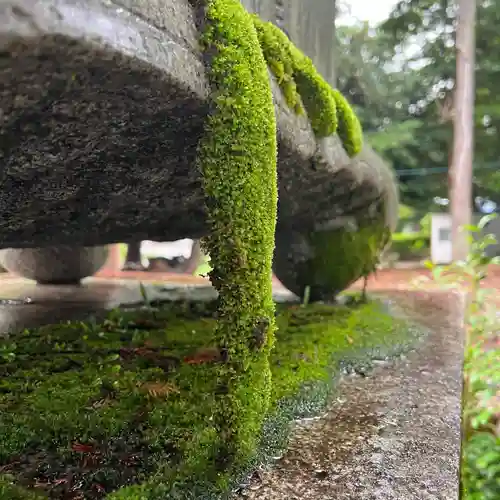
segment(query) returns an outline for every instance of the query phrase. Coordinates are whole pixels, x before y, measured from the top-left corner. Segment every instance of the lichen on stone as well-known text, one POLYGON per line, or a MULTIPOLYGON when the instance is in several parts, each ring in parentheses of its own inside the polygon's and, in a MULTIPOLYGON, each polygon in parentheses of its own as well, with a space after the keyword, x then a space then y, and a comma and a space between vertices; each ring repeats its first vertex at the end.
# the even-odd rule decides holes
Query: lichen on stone
POLYGON ((349 156, 354 156, 362 150, 362 131, 360 123, 348 102, 338 90, 332 89, 316 69, 311 59, 302 53, 277 26, 269 22, 265 22, 253 14, 252 18, 256 28, 263 54, 270 69, 276 78, 289 106, 300 114, 306 111, 316 137, 323 138, 338 133, 349 156))

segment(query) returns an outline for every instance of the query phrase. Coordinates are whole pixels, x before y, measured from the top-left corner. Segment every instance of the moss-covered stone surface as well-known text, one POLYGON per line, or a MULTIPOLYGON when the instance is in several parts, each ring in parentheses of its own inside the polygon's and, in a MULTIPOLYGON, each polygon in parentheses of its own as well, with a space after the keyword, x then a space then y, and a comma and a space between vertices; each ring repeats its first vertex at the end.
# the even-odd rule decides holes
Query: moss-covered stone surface
POLYGON ((309 235, 308 241, 311 246, 313 257, 298 267, 296 280, 299 286, 301 297, 306 287, 310 287, 310 295, 312 300, 322 300, 332 298, 352 284, 355 280, 362 276, 368 276, 374 271, 379 251, 387 242, 389 232, 382 226, 371 225, 355 229, 343 228, 334 230, 314 232, 309 235))
MULTIPOLYGON (((273 344, 274 326, 271 273, 277 207, 276 140, 276 122, 267 68, 250 15, 238 0, 209 0, 204 3, 204 17, 200 29, 202 33, 201 43, 206 55, 207 72, 211 89, 211 108, 199 152, 198 163, 203 178, 210 232, 206 239, 206 250, 211 256, 211 282, 219 293, 218 320, 214 341, 223 362, 215 366, 214 378, 216 386, 209 389, 214 399, 211 416, 212 427, 197 435, 200 440, 206 440, 212 444, 204 450, 206 460, 212 462, 217 470, 224 471, 229 466, 250 456, 269 403, 270 377, 268 354, 273 344)), ((189 475, 194 473, 188 462, 189 475)))
MULTIPOLYGON (((311 63, 277 28, 250 15, 237 0, 192 1, 197 10, 210 88, 210 111, 196 158, 203 180, 210 233, 206 239, 206 251, 211 255, 211 281, 219 293, 218 301, 208 307, 186 303, 136 311, 115 311, 104 321, 53 325, 0 340, 0 500, 23 498, 142 500, 163 499, 210 499, 224 494, 258 462, 266 459, 285 445, 289 419, 315 412, 326 404, 342 364, 365 366, 373 356, 381 357, 402 347, 413 337, 403 321, 392 317, 380 304, 369 304, 352 309, 325 305, 280 307, 276 318, 271 289, 271 273, 277 205, 276 152, 276 125, 268 68, 278 80, 290 106, 298 113, 306 112, 318 139, 337 133, 349 155, 356 155, 362 147, 360 124, 345 99, 324 81, 311 63)), ((326 278, 312 268, 305 271, 325 289, 349 284, 340 270, 330 266, 331 272, 326 278)), ((316 242, 318 260, 332 262, 332 247, 345 254, 343 238, 332 243, 330 236, 316 242)), ((350 266, 366 265, 374 252, 366 237, 348 243, 357 247, 360 259, 350 266)))
MULTIPOLYGON (((227 400, 220 397, 220 375, 224 362, 217 348, 218 332, 214 315, 217 304, 180 303, 133 311, 113 311, 106 320, 53 325, 22 333, 0 341, 0 465, 3 476, 0 482, 0 500, 39 498, 98 499, 217 498, 251 467, 286 444, 287 422, 294 417, 313 414, 323 408, 342 366, 349 365, 367 368, 373 356, 379 358, 401 350, 413 340, 414 333, 403 320, 391 316, 384 305, 376 302, 355 307, 319 305, 278 305, 276 342, 269 358, 272 381, 266 406, 261 407, 263 426, 258 428, 243 414, 238 426, 248 425, 257 434, 252 442, 242 441, 233 451, 232 462, 222 466, 214 459, 220 450, 220 437, 216 419, 227 400)), ((233 391, 251 398, 256 388, 252 379, 237 378, 233 391)))
POLYGON ((318 139, 330 136, 337 133, 341 139, 344 147, 349 156, 354 156, 362 150, 362 131, 360 123, 350 105, 338 90, 332 89, 316 69, 312 61, 299 50, 278 27, 271 23, 262 21, 258 16, 253 14, 252 18, 256 28, 263 54, 270 69, 276 78, 289 106, 299 114, 306 112, 312 128, 318 139))

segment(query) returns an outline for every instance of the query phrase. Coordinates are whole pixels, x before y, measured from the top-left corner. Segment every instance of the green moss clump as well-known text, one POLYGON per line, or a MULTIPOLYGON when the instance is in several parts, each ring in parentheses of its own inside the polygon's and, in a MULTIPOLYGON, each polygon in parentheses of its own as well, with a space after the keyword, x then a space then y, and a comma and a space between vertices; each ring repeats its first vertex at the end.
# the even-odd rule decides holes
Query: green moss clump
POLYGON ((285 34, 280 30, 275 30, 268 28, 270 23, 266 23, 260 19, 257 15, 252 15, 253 20, 263 54, 267 64, 276 78, 288 104, 298 114, 303 114, 305 111, 295 82, 293 78, 294 70, 294 64, 290 50, 291 46, 285 34))
POLYGON ((42 500, 45 498, 35 492, 26 491, 27 490, 14 484, 14 479, 12 476, 4 475, 0 475, 0 499, 4 500, 42 500))
POLYGON ((299 50, 278 27, 271 23, 262 21, 258 16, 254 15, 253 19, 264 56, 270 69, 276 78, 289 106, 299 114, 306 110, 314 133, 319 138, 328 137, 337 132, 349 156, 354 156, 362 150, 362 131, 360 123, 349 104, 339 91, 332 89, 317 71, 312 61, 299 50))
POLYGON ((382 224, 375 223, 371 225, 365 225, 355 230, 348 228, 311 232, 306 235, 308 245, 311 250, 311 257, 294 265, 293 282, 287 282, 287 274, 280 274, 280 278, 286 286, 299 296, 303 296, 305 289, 309 287, 311 301, 330 300, 345 289, 360 277, 369 275, 374 271, 380 251, 388 242, 389 230, 382 224))
MULTIPOLYGON (((259 448, 269 450, 279 432, 285 440, 288 420, 308 408, 322 406, 342 363, 364 366, 372 358, 390 354, 408 341, 411 333, 403 320, 393 317, 377 302, 353 308, 317 304, 306 307, 285 305, 278 306, 276 344, 269 358, 272 377, 268 405, 261 418, 267 421, 254 435, 252 450, 240 446, 234 467, 222 471, 213 459, 220 445, 220 429, 214 425, 216 415, 224 409, 225 400, 218 395, 222 361, 191 362, 201 350, 214 347, 217 339, 211 305, 205 317, 189 304, 167 305, 156 310, 114 311, 102 322, 78 322, 49 326, 17 335, 13 340, 16 345, 10 356, 0 359, 0 466, 12 477, 0 479, 0 500, 45 498, 49 490, 52 498, 61 498, 67 485, 58 480, 71 480, 86 498, 92 498, 99 486, 107 500, 210 499, 228 491, 237 476, 251 466, 259 448), (32 490, 35 482, 48 485, 46 489, 32 490)), ((250 398, 255 387, 241 385, 239 395, 250 398)), ((0 349, 7 342, 0 339, 0 349)))
POLYGON ((352 157, 358 154, 362 148, 362 128, 360 123, 349 103, 337 89, 332 90, 336 104, 338 123, 337 133, 342 141, 344 147, 348 155, 352 157))
POLYGON ((220 437, 219 449, 213 458, 222 471, 231 466, 236 458, 250 454, 269 402, 270 380, 268 354, 273 344, 274 324, 271 273, 277 207, 276 140, 276 124, 267 68, 251 17, 238 0, 211 0, 206 3, 206 24, 201 44, 211 57, 207 67, 212 94, 212 108, 199 151, 199 167, 202 173, 211 232, 206 241, 206 250, 211 256, 211 281, 219 293, 219 319, 216 331, 216 342, 226 359, 217 372, 218 384, 213 422, 220 437))

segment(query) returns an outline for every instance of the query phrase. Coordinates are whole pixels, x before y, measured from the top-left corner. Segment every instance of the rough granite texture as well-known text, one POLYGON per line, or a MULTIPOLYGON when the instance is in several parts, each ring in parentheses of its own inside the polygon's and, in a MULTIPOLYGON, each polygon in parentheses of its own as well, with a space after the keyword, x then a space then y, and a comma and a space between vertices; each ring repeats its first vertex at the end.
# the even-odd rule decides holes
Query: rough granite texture
POLYGON ((464 345, 463 296, 449 296, 441 292, 405 292, 395 295, 398 306, 403 305, 407 313, 429 329, 429 335, 416 350, 394 362, 380 361, 372 374, 345 376, 339 385, 337 398, 321 419, 298 422, 295 426, 288 452, 274 464, 273 468, 254 475, 247 488, 234 495, 233 499, 288 500, 458 500, 459 477, 462 371, 464 345))
MULTIPOLYGON (((0 184, 0 247, 39 247, 49 245, 94 245, 145 239, 161 241, 200 237, 207 233, 201 184, 194 160, 208 110, 206 80, 189 0, 7 0, 0 3, 0 184)), ((316 224, 342 224, 346 215, 365 218, 372 207, 375 213, 383 206, 396 214, 395 182, 362 158, 349 160, 335 136, 317 143, 306 118, 296 116, 287 108, 277 85, 273 83, 279 129, 279 219, 282 230, 293 227, 314 228, 316 224)), ((286 14, 290 26, 300 22, 295 9, 286 14)), ((306 15, 304 33, 311 32, 311 17, 306 15)), ((263 6, 247 6, 257 11, 263 6)))

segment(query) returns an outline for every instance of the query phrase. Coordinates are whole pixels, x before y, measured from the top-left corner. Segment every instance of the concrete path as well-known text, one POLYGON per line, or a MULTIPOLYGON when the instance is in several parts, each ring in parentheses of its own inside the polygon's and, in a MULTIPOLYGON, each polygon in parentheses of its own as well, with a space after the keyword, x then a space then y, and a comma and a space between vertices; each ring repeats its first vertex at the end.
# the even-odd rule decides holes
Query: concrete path
POLYGON ((233 499, 273 500, 458 500, 460 438, 461 390, 463 347, 463 300, 455 295, 454 301, 443 293, 415 293, 392 294, 411 316, 430 329, 430 335, 416 350, 395 362, 379 364, 367 377, 347 376, 340 382, 338 398, 324 417, 314 421, 298 423, 295 427, 289 449, 273 468, 254 476, 248 488, 235 495, 233 499))

